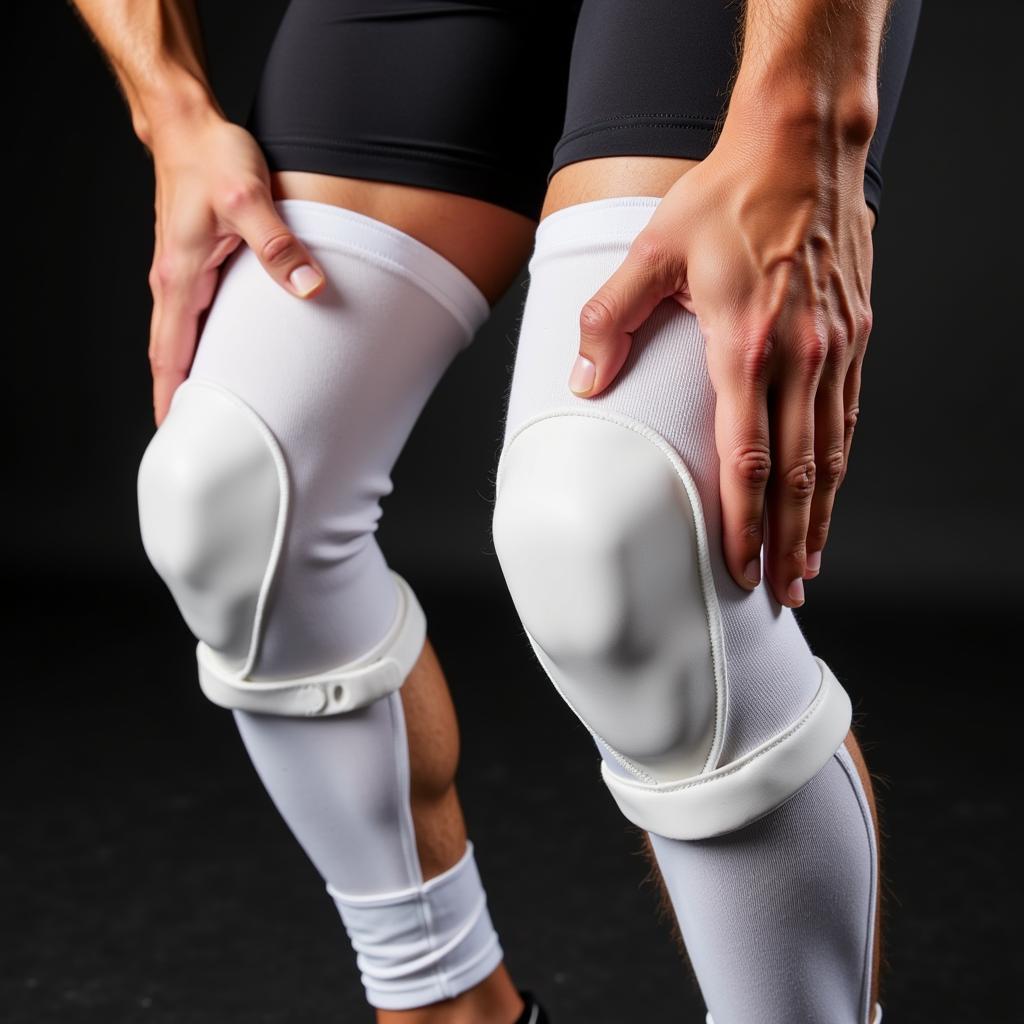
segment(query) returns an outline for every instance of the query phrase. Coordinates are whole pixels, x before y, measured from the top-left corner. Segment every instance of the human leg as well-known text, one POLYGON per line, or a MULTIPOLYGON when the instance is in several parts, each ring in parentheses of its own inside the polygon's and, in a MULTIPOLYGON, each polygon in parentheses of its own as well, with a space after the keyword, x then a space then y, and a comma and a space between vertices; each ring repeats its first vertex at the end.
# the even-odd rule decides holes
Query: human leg
MULTIPOLYGON (((626 816, 647 832, 715 1024, 751 1021, 838 1021, 867 1024, 877 1012, 877 830, 869 779, 849 729, 849 701, 827 667, 813 656, 791 613, 760 590, 748 596, 734 584, 721 562, 713 398, 696 318, 672 302, 662 304, 634 336, 631 354, 612 389, 587 401, 570 394, 566 382, 577 347, 579 309, 615 270, 668 187, 709 151, 728 82, 708 79, 685 37, 692 34, 711 52, 705 33, 685 21, 690 8, 700 8, 726 50, 731 36, 721 5, 683 5, 647 19, 658 26, 656 41, 628 5, 597 0, 583 7, 571 74, 566 131, 558 145, 533 257, 497 481, 494 529, 496 551, 534 651, 561 694, 596 737, 605 780, 626 816), (675 63, 652 56, 645 88, 630 91, 636 52, 674 52, 675 63), (689 76, 693 95, 680 96, 677 86, 689 76)), ((881 92, 886 132, 908 52, 897 47, 881 92)), ((865 196, 877 206, 877 158, 865 179, 865 196)), ((914 19, 904 13, 897 27, 904 32, 914 19)))
POLYGON ((349 210, 295 199, 278 201, 283 216, 324 263, 329 285, 317 300, 303 303, 274 287, 248 249, 232 254, 207 318, 193 367, 139 466, 140 511, 145 545, 199 640, 201 679, 210 698, 233 709, 242 738, 273 800, 327 883, 359 954, 370 998, 385 1020, 435 1003, 435 1020, 512 1022, 522 1005, 503 967, 451 781, 458 747, 453 718, 412 592, 389 569, 373 538, 382 497, 391 491, 390 469, 434 384, 488 312, 485 297, 453 263, 401 230, 349 210), (291 684, 340 668, 330 686, 291 684), (265 709, 262 685, 282 690, 265 709), (372 671, 351 671, 372 652, 372 671), (417 708, 417 721, 407 722, 405 707, 417 708), (427 731, 438 733, 442 743, 425 743, 427 731))
POLYGON ((627 818, 648 831, 705 997, 718 1022, 831 1020, 865 1024, 876 867, 866 801, 851 763, 836 756, 849 726, 849 701, 825 666, 813 656, 790 610, 779 607, 763 587, 748 595, 731 580, 721 560, 713 400, 695 317, 671 303, 662 304, 637 336, 622 379, 596 400, 578 399, 565 386, 562 365, 575 350, 574 324, 585 298, 611 273, 657 203, 631 196, 570 206, 542 221, 533 258, 497 482, 494 546, 528 635, 547 673, 594 735, 604 760, 603 775, 627 818))
POLYGON ((140 510, 147 547, 200 641, 200 677, 208 697, 232 709, 253 763, 286 821, 328 884, 358 953, 369 997, 382 1021, 509 1022, 522 1004, 502 965, 452 783, 459 742, 451 705, 414 593, 388 566, 372 538, 391 466, 435 382, 521 266, 543 194, 543 173, 561 117, 561 105, 522 107, 510 87, 524 60, 535 62, 532 84, 557 96, 567 69, 560 53, 572 12, 546 34, 533 35, 534 16, 511 5, 362 4, 310 0, 289 5, 271 48, 247 126, 262 146, 281 213, 324 263, 329 286, 308 303, 286 304, 243 251, 231 256, 205 325, 195 364, 140 468, 140 510))

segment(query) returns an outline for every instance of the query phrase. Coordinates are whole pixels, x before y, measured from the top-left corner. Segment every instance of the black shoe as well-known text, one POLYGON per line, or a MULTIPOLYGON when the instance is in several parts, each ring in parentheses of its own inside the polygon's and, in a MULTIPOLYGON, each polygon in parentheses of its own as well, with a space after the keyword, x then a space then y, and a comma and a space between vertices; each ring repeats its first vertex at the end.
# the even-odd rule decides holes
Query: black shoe
POLYGON ((525 1004, 523 1012, 514 1024, 550 1024, 548 1016, 543 1008, 532 993, 526 990, 520 990, 519 993, 525 1004))

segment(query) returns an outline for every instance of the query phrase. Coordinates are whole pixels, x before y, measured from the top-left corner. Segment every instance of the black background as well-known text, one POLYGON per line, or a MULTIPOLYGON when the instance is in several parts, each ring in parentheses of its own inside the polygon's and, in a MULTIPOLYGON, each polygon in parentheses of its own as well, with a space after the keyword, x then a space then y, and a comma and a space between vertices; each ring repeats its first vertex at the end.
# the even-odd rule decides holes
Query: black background
MULTIPOLYGON (((207 704, 195 682, 193 641, 140 548, 135 505, 135 468, 153 430, 146 350, 150 301, 146 278, 152 247, 152 170, 110 73, 72 10, 52 0, 11 11, 7 228, 9 374, 6 390, 14 457, 6 488, 5 579, 9 605, 8 791, 0 805, 5 883, 3 997, 9 1021, 302 1022, 371 1020, 335 909, 255 778, 228 714, 207 704)), ((854 455, 822 566, 799 617, 812 644, 849 687, 883 811, 887 966, 882 990, 886 1021, 1008 1021, 1020 954, 1012 836, 1018 731, 1001 707, 1019 679, 1019 508, 1010 500, 1018 485, 1019 167, 1009 156, 1019 134, 1020 20, 1016 4, 928 2, 885 164, 886 190, 876 240, 874 318, 854 455)), ((541 992, 556 1024, 703 1021, 700 997, 670 945, 636 841, 600 783, 592 744, 536 667, 508 599, 489 536, 493 473, 525 279, 522 275, 437 389, 397 465, 378 537, 391 564, 417 588, 457 702, 464 738, 459 787, 513 978, 541 992)), ((200 4, 215 91, 232 120, 242 120, 284 2, 200 4)))

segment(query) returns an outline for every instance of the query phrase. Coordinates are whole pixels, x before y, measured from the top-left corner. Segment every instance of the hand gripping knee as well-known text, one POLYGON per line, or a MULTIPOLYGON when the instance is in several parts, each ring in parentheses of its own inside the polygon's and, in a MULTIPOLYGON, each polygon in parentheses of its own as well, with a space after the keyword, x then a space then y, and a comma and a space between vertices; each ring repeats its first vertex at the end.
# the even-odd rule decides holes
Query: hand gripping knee
POLYGON ((821 682, 816 695, 795 722, 736 761, 720 764, 728 709, 728 686, 720 617, 699 495, 691 475, 673 447, 648 426, 611 410, 567 408, 536 415, 512 432, 498 462, 493 530, 496 553, 533 650, 559 693, 623 771, 601 764, 603 778, 624 815, 638 826, 670 838, 697 839, 735 830, 778 807, 821 769, 845 738, 852 717, 849 697, 820 658, 821 682))
POLYGON ((142 541, 148 556, 171 591, 185 619, 197 638, 198 681, 207 697, 219 706, 280 715, 317 716, 340 714, 368 704, 400 687, 422 649, 426 633, 425 614, 407 582, 392 570, 398 592, 397 612, 387 635, 366 654, 337 668, 304 677, 267 680, 250 678, 258 656, 262 621, 289 520, 289 479, 285 459, 272 432, 254 410, 231 391, 209 380, 189 378, 176 391, 168 414, 144 454, 137 479, 142 541))

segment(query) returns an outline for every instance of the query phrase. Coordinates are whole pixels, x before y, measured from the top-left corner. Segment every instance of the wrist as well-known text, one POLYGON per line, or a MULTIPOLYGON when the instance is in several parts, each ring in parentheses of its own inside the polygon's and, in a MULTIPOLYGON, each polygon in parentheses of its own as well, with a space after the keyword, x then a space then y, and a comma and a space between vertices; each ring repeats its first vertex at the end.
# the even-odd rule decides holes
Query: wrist
POLYGON ((740 76, 732 92, 726 124, 765 134, 769 138, 797 140, 803 138, 809 143, 827 144, 855 155, 866 152, 879 119, 878 88, 873 78, 852 75, 841 82, 818 83, 802 75, 774 73, 745 79, 740 76))
POLYGON ((207 83, 180 66, 152 76, 145 84, 133 87, 130 103, 133 128, 138 138, 151 151, 156 139, 167 131, 184 127, 189 130, 214 120, 227 120, 207 83))

